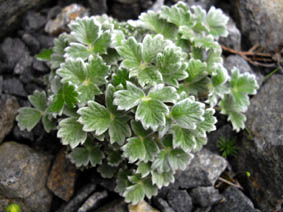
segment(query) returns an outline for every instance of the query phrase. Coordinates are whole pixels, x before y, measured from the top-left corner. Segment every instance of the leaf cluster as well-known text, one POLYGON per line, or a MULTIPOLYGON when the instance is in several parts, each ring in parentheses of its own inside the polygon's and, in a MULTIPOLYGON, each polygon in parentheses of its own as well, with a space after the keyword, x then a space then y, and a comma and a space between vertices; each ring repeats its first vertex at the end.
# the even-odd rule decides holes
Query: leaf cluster
POLYGON ((140 15, 139 20, 120 23, 107 16, 99 16, 78 18, 69 25, 70 33, 61 34, 55 41, 51 54, 43 54, 42 60, 47 60, 52 70, 49 76, 50 86, 46 92, 36 92, 28 98, 33 106, 21 108, 17 117, 18 123, 21 129, 31 130, 42 119, 45 130, 57 129, 57 135, 61 140, 62 144, 70 147, 70 159, 79 167, 96 167, 103 177, 110 178, 116 175, 117 183, 116 190, 129 202, 134 204, 157 193, 158 189, 174 181, 174 175, 177 170, 184 170, 193 156, 193 152, 200 150, 207 141, 207 133, 215 130, 216 119, 214 115, 216 107, 220 107, 222 113, 227 114, 235 130, 244 129, 245 113, 249 102, 248 94, 256 94, 257 84, 253 75, 241 73, 235 68, 230 77, 223 65, 220 46, 216 40, 221 36, 227 36, 226 24, 228 20, 222 11, 213 7, 207 12, 199 7, 188 8, 183 2, 170 7, 164 6, 159 13, 149 12, 140 15))

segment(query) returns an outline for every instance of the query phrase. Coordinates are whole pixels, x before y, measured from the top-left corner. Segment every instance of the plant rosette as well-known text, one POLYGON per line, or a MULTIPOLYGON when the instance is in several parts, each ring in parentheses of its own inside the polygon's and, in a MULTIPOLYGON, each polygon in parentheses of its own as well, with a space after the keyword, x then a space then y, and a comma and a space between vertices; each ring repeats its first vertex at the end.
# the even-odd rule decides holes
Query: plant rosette
POLYGON ((228 19, 221 10, 213 7, 207 12, 200 7, 189 8, 181 2, 171 7, 163 6, 161 11, 157 13, 150 11, 141 14, 137 21, 119 22, 105 15, 92 17, 78 18, 69 25, 70 33, 63 33, 56 39, 52 50, 38 56, 38 58, 47 61, 51 68, 47 92, 36 91, 28 98, 32 106, 20 108, 17 118, 19 128, 31 131, 41 120, 46 132, 57 129, 57 135, 61 140, 62 144, 70 147, 69 159, 79 167, 97 167, 97 171, 104 177, 109 178, 115 177, 117 181, 116 191, 124 197, 126 201, 135 204, 156 194, 159 189, 173 182, 175 172, 186 168, 193 156, 193 152, 199 151, 207 142, 207 133, 216 129, 215 108, 220 108, 221 113, 227 115, 235 131, 245 128, 245 114, 249 104, 249 95, 256 94, 258 86, 254 76, 247 73, 242 74, 235 67, 231 72, 231 77, 223 66, 222 51, 217 39, 228 34, 226 27, 228 19))

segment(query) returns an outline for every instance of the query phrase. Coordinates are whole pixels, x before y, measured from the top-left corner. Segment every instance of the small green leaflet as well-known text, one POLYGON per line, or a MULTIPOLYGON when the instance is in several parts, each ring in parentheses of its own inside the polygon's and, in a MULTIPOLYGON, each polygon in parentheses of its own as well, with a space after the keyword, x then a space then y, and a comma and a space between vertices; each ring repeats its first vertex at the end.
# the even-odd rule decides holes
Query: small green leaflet
POLYGON ((101 93, 101 92, 98 86, 105 84, 105 79, 108 73, 108 69, 109 67, 104 64, 101 56, 89 57, 89 62, 87 63, 80 59, 74 60, 67 60, 56 73, 62 78, 61 83, 70 83, 76 87, 76 90, 79 94, 78 98, 79 98, 80 103, 84 103, 89 100, 93 100, 94 96, 101 93))
POLYGON ((161 18, 165 19, 169 22, 174 24, 178 26, 189 25, 189 27, 192 23, 191 16, 191 14, 186 4, 182 2, 178 2, 177 4, 171 7, 163 6, 160 15, 161 18))
POLYGON ((221 108, 221 113, 227 115, 228 115, 228 120, 231 121, 234 131, 235 129, 238 133, 240 130, 240 129, 244 129, 245 127, 246 116, 243 114, 246 110, 247 108, 245 105, 244 107, 238 104, 231 95, 226 95, 223 97, 225 98, 220 101, 219 105, 221 108))
POLYGON ((128 81, 126 82, 127 88, 127 90, 122 90, 116 91, 114 94, 114 98, 115 96, 113 103, 118 106, 118 110, 128 110, 136 106, 140 103, 141 99, 141 98, 145 97, 145 95, 142 89, 139 88, 130 82, 128 81))
POLYGON ((144 87, 147 83, 151 85, 162 82, 162 76, 159 70, 154 64, 156 60, 156 55, 164 50, 168 42, 164 40, 161 35, 152 36, 150 35, 146 35, 142 43, 138 43, 134 37, 130 37, 127 41, 123 43, 123 45, 117 48, 118 53, 122 56, 123 60, 121 66, 129 71, 129 78, 136 77, 140 85, 144 87))
POLYGON ((188 70, 189 78, 188 76, 187 81, 191 84, 199 81, 205 77, 206 77, 208 73, 206 72, 207 64, 198 59, 194 59, 192 57, 189 61, 188 70))
POLYGON ((109 165, 115 167, 119 165, 122 161, 123 160, 122 156, 122 152, 118 150, 114 151, 116 150, 111 151, 110 149, 107 153, 107 160, 109 165))
POLYGON ((163 35, 165 38, 170 39, 174 39, 177 33, 177 27, 173 24, 169 23, 165 20, 161 18, 160 18, 158 14, 153 12, 154 11, 148 11, 147 13, 143 13, 139 16, 139 20, 134 22, 128 22, 131 24, 135 26, 144 27, 142 28, 148 29, 155 32, 155 33, 163 35))
POLYGON ((141 161, 138 163, 138 167, 136 172, 137 174, 141 174, 141 177, 144 178, 150 174, 151 170, 151 165, 150 163, 146 163, 141 161))
POLYGON ((126 188, 126 190, 124 194, 126 203, 127 202, 130 202, 135 205, 136 204, 144 199, 146 195, 149 198, 157 194, 158 191, 156 186, 153 185, 151 179, 149 178, 142 179, 144 178, 142 178, 138 175, 135 176, 129 177, 130 181, 134 184, 126 188))
POLYGON ((217 39, 219 36, 226 37, 228 34, 227 28, 226 26, 229 19, 220 9, 216 9, 215 7, 211 7, 207 14, 206 21, 209 28, 209 33, 216 37, 217 39))
POLYGON ((175 178, 174 179, 174 175, 172 171, 163 173, 160 173, 156 171, 152 171, 151 173, 152 177, 152 181, 153 185, 155 185, 160 189, 164 186, 168 186, 169 184, 174 182, 175 178))
POLYGON ((203 145, 203 141, 199 139, 200 137, 206 139, 206 133, 212 131, 216 129, 215 124, 217 121, 215 117, 213 115, 215 111, 212 109, 206 109, 205 112, 204 116, 204 120, 197 123, 197 128, 193 130, 189 129, 182 128, 181 126, 175 126, 172 128, 173 140, 173 147, 175 148, 179 147, 183 149, 186 152, 191 152, 196 151, 199 147, 203 145))
POLYGON ((156 143, 149 138, 137 137, 134 137, 127 139, 127 142, 122 148, 124 152, 124 156, 128 158, 130 163, 133 163, 138 160, 146 162, 153 160, 154 157, 159 150, 159 149, 156 143))
POLYGON ((52 52, 50 63, 51 63, 51 69, 55 69, 61 66, 59 65, 65 62, 64 54, 64 50, 67 46, 68 43, 64 40, 64 34, 61 34, 59 37, 54 40, 54 46, 52 50, 53 50, 53 54, 52 52))
POLYGON ((31 131, 36 125, 40 120, 41 118, 41 112, 38 110, 34 108, 26 107, 22 107, 24 108, 19 109, 19 113, 16 119, 18 122, 18 126, 19 126, 21 130, 28 129, 26 130, 31 131))
POLYGON ((232 71, 231 83, 232 91, 232 95, 236 103, 240 105, 241 107, 245 107, 247 108, 249 104, 249 99, 248 95, 255 94, 256 94, 258 87, 257 80, 256 82, 255 76, 248 73, 240 74, 238 69, 236 68, 235 67, 232 71))
POLYGON ((44 62, 49 61, 51 60, 51 55, 53 54, 53 50, 51 49, 43 49, 40 53, 35 55, 35 58, 40 61, 46 61, 44 62))
POLYGON ((193 98, 187 98, 183 100, 174 105, 171 110, 171 114, 172 118, 176 123, 178 126, 189 129, 194 129, 197 127, 197 123, 204 120, 203 116, 205 111, 205 109, 204 111, 205 105, 202 103, 198 102, 193 98))
POLYGON ((126 189, 130 184, 130 183, 128 179, 128 175, 129 176, 132 174, 129 169, 127 169, 121 168, 118 173, 116 179, 116 183, 115 192, 119 193, 122 197, 123 195, 126 190, 126 189))
POLYGON ((80 18, 70 24, 69 27, 71 30, 71 35, 75 38, 77 42, 88 45, 93 45, 98 38, 101 30, 101 28, 100 24, 97 23, 93 17, 83 17, 85 18, 80 18))
POLYGON ((71 118, 66 118, 60 121, 59 124, 59 129, 57 133, 57 137, 62 139, 61 140, 63 145, 70 145, 72 149, 76 148, 79 145, 84 143, 87 137, 87 133, 81 129, 84 127, 78 122, 77 118, 73 117, 69 117, 71 118))
POLYGON ((26 130, 31 131, 36 125, 40 120, 42 117, 43 125, 43 126, 46 132, 50 132, 51 130, 55 128, 55 124, 53 120, 49 117, 45 110, 46 110, 47 106, 47 101, 45 92, 35 91, 32 95, 28 96, 28 98, 31 103, 34 107, 35 108, 28 107, 24 107, 19 110, 19 114, 17 115, 16 119, 21 130, 28 129, 26 130))
POLYGON ((100 148, 93 143, 89 141, 86 141, 82 147, 78 147, 73 150, 69 155, 70 160, 74 163, 77 167, 86 166, 90 163, 92 167, 94 167, 99 164, 102 164, 102 160, 104 157, 104 155, 100 148))
POLYGON ((229 93, 230 91, 226 83, 229 79, 229 76, 227 70, 220 64, 215 64, 214 71, 212 74, 211 82, 209 88, 210 89, 207 102, 209 103, 211 107, 213 107, 218 103, 218 99, 221 98, 221 100, 224 96, 224 95, 229 93))
POLYGON ((176 87, 178 87, 179 83, 178 81, 185 80, 188 76, 188 75, 186 71, 187 65, 184 61, 184 59, 186 56, 181 49, 182 48, 172 46, 168 46, 164 48, 163 54, 158 54, 157 57, 157 65, 162 75, 163 81, 165 84, 172 85, 176 87))
MULTIPOLYGON (((93 101, 89 101, 87 107, 80 108, 77 112, 81 115, 79 120, 83 125, 83 131, 90 132, 95 131, 98 136, 102 134, 109 129, 110 141, 112 143, 117 142, 121 144, 124 142, 125 138, 131 136, 131 131, 127 123, 128 121, 128 117, 119 115, 118 112, 112 111, 110 112, 108 108, 106 108, 98 103, 93 101)), ((106 96, 106 102, 107 100, 107 95, 106 96)), ((109 91, 109 89, 106 90, 109 91)))
POLYGON ((114 104, 118 105, 118 110, 128 110, 138 105, 135 117, 136 121, 140 121, 145 129, 151 128, 155 130, 160 126, 165 126, 166 122, 166 116, 169 112, 168 107, 163 102, 175 102, 179 97, 177 93, 175 88, 168 86, 166 87, 162 84, 154 86, 149 92, 146 97, 142 90, 131 83, 127 81, 127 90, 121 90, 117 91, 114 95, 115 95, 114 104))
POLYGON ((75 91, 75 87, 71 85, 67 84, 64 84, 59 90, 57 94, 55 94, 52 98, 52 102, 48 107, 47 111, 53 113, 61 114, 63 111, 65 103, 68 107, 73 108, 75 107, 78 102, 77 95, 78 97, 78 93, 75 91))
POLYGON ((152 167, 153 170, 157 170, 159 173, 170 172, 172 171, 174 174, 177 169, 179 169, 184 170, 187 166, 190 160, 193 156, 189 153, 187 153, 183 150, 178 148, 174 149, 168 148, 166 148, 161 151, 158 154, 156 158, 153 162, 152 167))

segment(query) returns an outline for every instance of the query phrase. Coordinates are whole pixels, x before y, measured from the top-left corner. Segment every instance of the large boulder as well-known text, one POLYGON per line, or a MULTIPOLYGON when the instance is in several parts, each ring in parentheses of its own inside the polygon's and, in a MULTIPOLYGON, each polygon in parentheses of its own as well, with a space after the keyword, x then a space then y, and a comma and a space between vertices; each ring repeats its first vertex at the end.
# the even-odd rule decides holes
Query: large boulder
POLYGON ((0 145, 0 212, 4 210, 5 205, 1 205, 2 204, 13 201, 21 205, 23 212, 48 212, 51 205, 52 196, 46 186, 47 177, 50 164, 50 157, 36 152, 28 146, 16 143, 17 142, 6 142, 0 145))
POLYGON ((239 143, 239 151, 236 157, 233 158, 232 163, 233 167, 238 174, 238 176, 242 176, 242 184, 245 185, 245 189, 258 207, 264 211, 277 211, 276 208, 282 201, 283 191, 283 163, 282 159, 283 151, 283 106, 282 102, 283 98, 283 75, 273 75, 268 81, 264 83, 257 95, 251 99, 251 104, 248 109, 246 126, 250 134, 239 143), (250 177, 245 176, 245 174, 240 174, 247 171, 251 173, 250 177))
POLYGON ((245 37, 251 42, 251 45, 259 44, 263 47, 268 51, 272 51, 282 47, 283 43, 283 36, 282 38, 283 30, 282 26, 283 24, 283 0, 231 0, 234 16, 235 14, 237 24, 239 25, 240 29, 245 37))
POLYGON ((0 0, 0 24, 1 28, 0 33, 0 38, 4 36, 8 33, 15 29, 21 21, 21 20, 23 16, 28 10, 35 9, 40 7, 49 1, 50 0, 0 0))

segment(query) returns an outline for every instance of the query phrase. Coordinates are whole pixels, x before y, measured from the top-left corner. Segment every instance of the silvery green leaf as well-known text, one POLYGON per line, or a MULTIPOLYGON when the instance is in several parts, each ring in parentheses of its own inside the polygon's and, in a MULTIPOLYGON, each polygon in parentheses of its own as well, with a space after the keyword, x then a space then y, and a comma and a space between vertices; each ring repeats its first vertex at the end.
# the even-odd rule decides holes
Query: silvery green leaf
POLYGON ((141 162, 138 163, 138 167, 136 173, 141 174, 141 177, 144 178, 148 176, 150 174, 151 170, 151 165, 150 163, 146 163, 141 161, 141 162))
POLYGON ((203 116, 205 111, 204 109, 205 105, 204 104, 191 99, 192 98, 187 98, 183 100, 174 105, 171 110, 171 114, 172 118, 176 121, 177 125, 178 125, 184 128, 190 129, 194 129, 197 127, 197 123, 200 121, 204 120, 203 116))
POLYGON ((42 123, 44 128, 47 133, 48 133, 52 130, 56 128, 56 124, 55 120, 52 119, 52 118, 45 114, 45 115, 42 116, 42 123))
POLYGON ((167 186, 171 183, 173 183, 175 179, 174 178, 173 172, 167 172, 161 173, 154 171, 151 172, 152 176, 152 181, 153 185, 155 185, 160 189, 165 186, 167 186))
POLYGON ((221 54, 222 56, 222 50, 220 49, 212 49, 208 51, 208 55, 206 61, 207 65, 207 69, 208 73, 213 74, 214 70, 215 71, 216 66, 223 63, 223 60, 221 54))
POLYGON ((207 65, 206 63, 201 61, 201 60, 191 58, 189 61, 188 70, 189 77, 187 79, 189 83, 194 83, 199 81, 205 77, 206 77, 208 73, 206 71, 207 65))
POLYGON ((196 47, 202 48, 206 50, 213 49, 221 49, 220 45, 215 41, 214 40, 213 36, 209 35, 205 36, 199 36, 194 39, 194 44, 195 42, 196 47))
POLYGON ((225 37, 228 35, 227 26, 227 25, 229 18, 219 9, 214 8, 216 7, 211 7, 207 14, 206 21, 209 28, 209 33, 216 37, 222 36, 225 37))
POLYGON ((16 118, 18 125, 21 130, 27 129, 27 131, 31 131, 36 125, 40 120, 42 112, 37 109, 29 107, 23 107, 19 109, 19 113, 16 118))
POLYGON ((52 50, 53 50, 53 54, 52 52, 50 63, 51 63, 51 69, 55 69, 61 66, 59 65, 61 64, 65 61, 64 54, 65 54, 64 50, 67 46, 68 43, 65 41, 63 36, 62 33, 59 37, 54 39, 54 46, 52 50))
POLYGON ((130 72, 130 77, 137 76, 139 68, 142 62, 142 45, 136 41, 137 40, 133 37, 130 37, 128 40, 123 43, 123 45, 118 47, 117 49, 118 53, 125 59, 122 62, 121 66, 129 70, 130 72))
POLYGON ((162 75, 162 76, 164 83, 177 87, 179 83, 178 81, 185 80, 188 76, 188 75, 185 69, 186 69, 187 65, 184 61, 184 59, 186 55, 181 49, 172 45, 171 46, 167 46, 162 53, 157 55, 157 65, 162 75))
POLYGON ((73 149, 79 145, 84 143, 87 137, 87 133, 83 131, 83 127, 77 120, 77 118, 73 117, 69 117, 71 118, 66 118, 60 121, 59 124, 59 129, 57 133, 57 137, 62 139, 61 140, 63 145, 70 145, 72 149, 73 149))
POLYGON ((112 75, 113 78, 112 82, 114 86, 118 86, 118 85, 122 84, 125 89, 126 87, 126 82, 129 81, 129 72, 125 69, 119 69, 112 75))
POLYGON ((96 40, 98 39, 100 31, 100 25, 97 23, 95 23, 94 18, 86 17, 82 18, 79 18, 75 20, 77 21, 72 21, 69 27, 71 31, 71 34, 76 41, 83 44, 89 45, 93 45, 96 40))
POLYGON ((185 3, 181 2, 178 2, 178 3, 171 7, 165 6, 163 6, 160 15, 160 17, 167 20, 169 22, 174 24, 178 26, 187 25, 192 25, 191 14, 188 7, 185 3))
POLYGON ((248 73, 240 74, 239 70, 236 68, 235 67, 232 71, 231 83, 231 87, 232 95, 234 99, 237 103, 238 104, 243 107, 247 107, 249 104, 249 99, 248 95, 255 94, 256 94, 258 87, 257 80, 256 82, 255 76, 248 73))
POLYGON ((81 147, 78 147, 73 150, 69 155, 70 159, 77 167, 86 166, 90 163, 92 167, 94 167, 99 164, 102 164, 102 159, 104 158, 104 154, 103 153, 100 149, 99 147, 88 141, 83 145, 85 146, 81 147))
POLYGON ((140 24, 141 27, 148 29, 155 32, 155 33, 163 35, 165 38, 170 39, 174 39, 177 33, 177 27, 173 24, 169 23, 163 19, 160 18, 158 14, 151 11, 146 12, 148 13, 143 13, 139 16, 140 24))
POLYGON ((164 84, 158 84, 151 89, 148 94, 148 97, 162 102, 169 102, 174 103, 178 100, 179 96, 177 93, 177 91, 174 87, 170 86, 164 86, 164 84))
POLYGON ((79 85, 84 82, 84 81, 86 78, 85 63, 80 59, 76 59, 78 60, 68 60, 64 63, 63 64, 57 72, 57 73, 62 79, 62 83, 71 83, 75 85, 79 85))
POLYGON ((52 97, 52 101, 50 105, 48 106, 47 111, 47 112, 60 114, 63 112, 64 106, 65 104, 69 106, 70 108, 74 108, 78 102, 77 96, 78 96, 77 92, 75 90, 74 86, 68 84, 64 84, 60 89, 57 94, 56 94, 52 97))
POLYGON ((145 178, 147 179, 139 179, 139 183, 137 183, 131 186, 127 187, 125 193, 124 192, 125 200, 126 202, 130 202, 135 205, 136 204, 144 199, 146 195, 149 198, 153 197, 152 196, 157 194, 157 187, 153 185, 150 178, 145 178))
POLYGON ((189 162, 193 157, 193 155, 189 153, 186 153, 184 150, 180 149, 174 149, 169 152, 167 158, 168 156, 168 161, 171 167, 171 169, 174 173, 177 170, 184 170, 187 166, 189 163, 189 162))
POLYGON ((36 90, 33 94, 28 96, 28 98, 31 104, 37 109, 42 112, 47 108, 47 104, 46 93, 44 91, 40 91, 36 90))
POLYGON ((136 106, 140 103, 141 100, 145 95, 142 89, 139 88, 133 84, 131 82, 127 81, 127 90, 122 90, 116 91, 114 94, 114 98, 115 96, 113 103, 118 106, 118 109, 121 110, 128 110, 136 106))
POLYGON ((107 77, 109 69, 109 65, 108 67, 103 61, 102 57, 99 56, 89 57, 89 63, 86 64, 86 68, 87 82, 95 85, 98 86, 105 84, 106 82, 105 78, 107 77))
POLYGON ((129 159, 130 163, 133 163, 138 160, 146 162, 149 161, 151 161, 155 155, 159 150, 159 149, 156 143, 148 138, 137 137, 134 137, 127 139, 127 142, 122 148, 124 152, 125 157, 126 157, 129 159))
POLYGON ((240 129, 244 129, 245 127, 246 116, 242 113, 246 111, 246 109, 247 109, 245 105, 244 107, 238 104, 231 95, 226 95, 225 94, 224 99, 221 100, 219 104, 221 108, 221 113, 227 115, 228 115, 228 120, 231 121, 234 131, 235 129, 238 133, 240 130, 240 129))
POLYGON ((112 143, 116 142, 121 145, 124 143, 126 137, 130 137, 131 135, 131 130, 127 122, 128 122, 129 118, 128 116, 111 115, 115 117, 113 117, 109 127, 110 142, 112 143))
POLYGON ((111 115, 109 111, 102 105, 98 103, 93 101, 89 101, 87 107, 83 107, 78 110, 78 112, 80 115, 79 121, 83 126, 83 130, 87 132, 90 132, 95 131, 97 135, 101 135, 102 134, 109 128, 111 121, 111 115))
POLYGON ((179 147, 183 149, 184 151, 189 152, 195 149, 196 147, 196 140, 194 135, 192 131, 188 129, 183 128, 179 126, 175 126, 172 128, 173 138, 173 147, 175 148, 179 147))
POLYGON ((168 161, 168 152, 164 150, 163 150, 159 152, 156 158, 153 162, 152 167, 153 170, 157 170, 160 173, 167 172, 171 171, 171 168, 168 161))
POLYGON ((206 21, 206 12, 202 7, 198 6, 192 6, 191 8, 193 12, 194 23, 193 30, 199 33, 203 32, 207 32, 208 31, 208 27, 206 21))
POLYGON ((70 58, 70 57, 75 59, 80 58, 85 61, 88 57, 92 54, 91 49, 84 45, 80 43, 70 43, 70 46, 67 47, 65 51, 66 52, 64 56, 66 57, 64 58, 70 58))
POLYGON ((159 126, 165 126, 166 122, 166 114, 170 113, 168 108, 165 104, 158 100, 152 99, 149 97, 145 97, 145 99, 141 101, 139 105, 138 106, 135 117, 136 120, 141 122, 144 128, 146 129, 150 128, 155 131, 159 126))
POLYGON ((100 36, 95 42, 93 48, 92 46, 92 51, 95 53, 102 54, 106 54, 107 52, 107 48, 109 47, 111 40, 111 36, 109 32, 103 32, 100 36))
POLYGON ((215 125, 217 121, 216 117, 214 116, 215 110, 211 108, 207 108, 209 109, 206 109, 203 118, 204 116, 204 120, 198 123, 197 130, 199 132, 203 132, 201 133, 204 138, 204 134, 205 136, 206 132, 210 132, 216 130, 216 126, 215 125))

